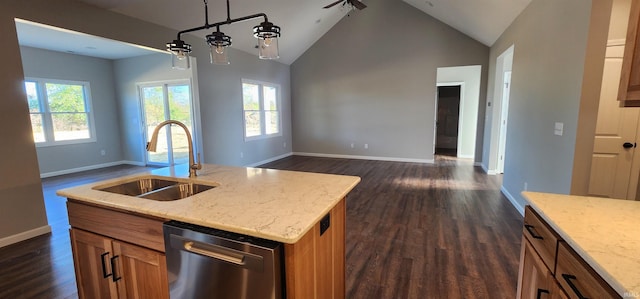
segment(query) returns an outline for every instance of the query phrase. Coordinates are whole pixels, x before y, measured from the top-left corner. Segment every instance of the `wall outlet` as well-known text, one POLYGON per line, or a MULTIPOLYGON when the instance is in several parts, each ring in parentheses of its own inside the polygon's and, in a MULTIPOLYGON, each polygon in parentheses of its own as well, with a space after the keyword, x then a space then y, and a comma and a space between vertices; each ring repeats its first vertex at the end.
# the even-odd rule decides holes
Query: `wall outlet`
POLYGON ((364 144, 364 149, 368 149, 368 144, 364 144))
POLYGON ((354 142, 353 144, 352 142, 350 145, 351 148, 354 148, 355 146, 354 142))
POLYGON ((105 156, 106 154, 106 150, 102 149, 101 151, 100 149, 100 154, 101 156, 105 156))
POLYGON ((240 158, 242 159, 244 156, 243 152, 240 152, 240 158))
POLYGON ((526 182, 524 182, 523 191, 527 191, 528 189, 528 183, 526 182))
POLYGON ((286 148, 287 147, 287 143, 285 142, 283 142, 283 147, 286 148))

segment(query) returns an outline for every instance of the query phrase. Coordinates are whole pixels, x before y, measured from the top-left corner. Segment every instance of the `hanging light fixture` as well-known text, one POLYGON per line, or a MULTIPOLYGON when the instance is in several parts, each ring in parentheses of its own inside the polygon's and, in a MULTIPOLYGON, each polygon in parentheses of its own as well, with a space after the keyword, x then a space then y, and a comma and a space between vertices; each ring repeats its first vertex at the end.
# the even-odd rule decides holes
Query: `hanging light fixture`
POLYGON ((220 65, 230 64, 227 53, 227 47, 232 45, 232 38, 219 31, 219 25, 216 32, 206 36, 207 42, 210 47, 210 62, 213 64, 222 64, 220 65))
POLYGON ((258 25, 253 28, 254 33, 254 37, 258 38, 259 58, 262 59, 275 59, 279 58, 278 47, 278 39, 280 36, 280 27, 276 26, 272 23, 265 20, 265 21, 258 25))
POLYGON ((227 5, 227 20, 209 25, 208 18, 208 1, 204 0, 205 10, 205 24, 202 26, 184 30, 178 32, 176 40, 166 44, 167 49, 172 55, 172 67, 176 69, 186 69, 190 68, 190 60, 189 55, 192 50, 190 45, 181 40, 181 35, 186 33, 208 29, 215 27, 217 30, 206 36, 206 41, 210 48, 210 62, 213 64, 229 64, 228 48, 232 43, 232 39, 220 31, 220 26, 253 19, 258 18, 264 18, 263 22, 253 28, 254 36, 258 39, 259 59, 279 59, 278 40, 280 36, 280 27, 268 21, 266 14, 260 13, 234 19, 230 19, 230 9, 229 0, 226 1, 227 5))

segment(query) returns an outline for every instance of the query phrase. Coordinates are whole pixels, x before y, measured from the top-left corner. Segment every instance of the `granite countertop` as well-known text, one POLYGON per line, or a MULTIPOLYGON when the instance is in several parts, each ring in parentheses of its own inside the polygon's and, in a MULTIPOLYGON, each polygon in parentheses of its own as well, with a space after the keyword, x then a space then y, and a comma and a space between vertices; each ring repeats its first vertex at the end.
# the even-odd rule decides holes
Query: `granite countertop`
POLYGON ((233 167, 207 164, 198 172, 197 178, 189 179, 186 165, 158 169, 152 171, 60 190, 56 191, 58 195, 97 205, 114 208, 167 219, 180 221, 291 244, 295 243, 352 190, 360 181, 360 177, 256 168, 233 167), (139 198, 96 190, 92 187, 114 185, 142 176, 165 176, 207 184, 217 184, 217 187, 183 199, 172 201, 158 201, 139 198))
POLYGON ((530 192, 522 192, 531 206, 592 268, 624 298, 640 298, 640 202, 623 200, 530 192))

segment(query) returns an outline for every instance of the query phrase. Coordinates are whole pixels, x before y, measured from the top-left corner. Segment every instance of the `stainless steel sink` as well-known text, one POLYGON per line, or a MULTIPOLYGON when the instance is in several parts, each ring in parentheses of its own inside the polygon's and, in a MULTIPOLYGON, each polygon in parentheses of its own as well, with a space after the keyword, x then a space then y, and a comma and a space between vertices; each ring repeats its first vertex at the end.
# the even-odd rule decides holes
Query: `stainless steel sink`
POLYGON ((161 201, 169 201, 181 199, 215 188, 216 184, 211 185, 199 183, 178 181, 171 178, 163 178, 147 177, 145 178, 136 178, 121 184, 106 186, 97 186, 92 189, 113 193, 161 201))
POLYGON ((177 184, 169 186, 149 192, 138 197, 162 201, 168 201, 182 199, 199 193, 214 188, 215 186, 206 185, 194 183, 177 183, 177 184))

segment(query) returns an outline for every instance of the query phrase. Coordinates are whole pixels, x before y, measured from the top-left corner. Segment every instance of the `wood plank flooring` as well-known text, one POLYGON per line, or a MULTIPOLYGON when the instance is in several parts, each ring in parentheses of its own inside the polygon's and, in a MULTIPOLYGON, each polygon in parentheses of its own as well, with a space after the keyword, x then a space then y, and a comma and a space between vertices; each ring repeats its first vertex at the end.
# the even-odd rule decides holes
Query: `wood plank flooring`
MULTIPOLYGON (((346 268, 347 298, 515 298, 522 218, 499 191, 500 181, 494 176, 488 176, 470 162, 444 157, 438 158, 434 164, 426 164, 357 160, 318 158, 293 156, 261 166, 268 168, 353 175, 361 176, 362 181, 347 197, 347 249, 346 268)), ((145 170, 140 167, 117 167, 42 180, 49 221, 53 231, 51 235, 42 236, 0 249, 0 298, 77 298, 68 233, 65 199, 55 196, 55 190, 145 170)))
POLYGON ((426 164, 300 157, 293 156, 268 164, 261 167, 361 176, 362 181, 347 197, 346 286, 348 299, 368 298, 515 298, 522 226, 523 218, 500 192, 498 177, 486 175, 469 161, 440 156, 434 165, 426 164))

